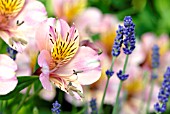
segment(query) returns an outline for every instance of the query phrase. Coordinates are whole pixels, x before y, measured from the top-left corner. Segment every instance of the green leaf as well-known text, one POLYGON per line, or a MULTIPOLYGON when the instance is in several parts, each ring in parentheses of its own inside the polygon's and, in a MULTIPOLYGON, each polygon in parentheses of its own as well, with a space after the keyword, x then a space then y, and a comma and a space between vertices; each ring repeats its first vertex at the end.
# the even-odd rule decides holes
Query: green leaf
POLYGON ((37 76, 20 76, 22 77, 17 77, 18 81, 18 83, 15 89, 9 93, 5 95, 0 95, 0 100, 7 100, 12 98, 17 95, 20 91, 27 87, 39 79, 39 77, 37 76))

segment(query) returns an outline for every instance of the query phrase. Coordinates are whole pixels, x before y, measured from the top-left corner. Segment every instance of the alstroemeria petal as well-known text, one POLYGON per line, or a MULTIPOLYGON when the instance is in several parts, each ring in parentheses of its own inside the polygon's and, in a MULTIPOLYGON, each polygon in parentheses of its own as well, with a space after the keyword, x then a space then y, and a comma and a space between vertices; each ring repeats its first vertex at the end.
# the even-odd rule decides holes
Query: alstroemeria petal
POLYGON ((8 56, 4 54, 1 54, 0 57, 0 83, 1 81, 0 86, 0 95, 4 95, 8 93, 13 90, 16 86, 18 82, 17 78, 15 76, 15 71, 17 70, 17 66, 15 62, 8 56))
POLYGON ((74 57, 69 63, 64 66, 59 68, 56 72, 58 75, 62 76, 77 75, 78 79, 77 79, 80 83, 84 85, 93 83, 99 79, 101 75, 101 69, 100 64, 99 57, 97 53, 97 52, 92 49, 88 47, 82 46, 83 47, 79 47, 79 49, 77 53, 74 57))
POLYGON ((49 69, 50 65, 49 67, 50 63, 50 60, 51 62, 50 57, 50 53, 46 50, 42 50, 39 55, 38 58, 38 63, 41 68, 42 73, 40 75, 40 80, 42 84, 43 88, 51 91, 52 90, 52 86, 49 80, 49 76, 50 70, 49 71, 50 67, 49 69))
POLYGON ((61 34, 62 38, 64 38, 64 40, 67 36, 67 32, 71 31, 70 30, 70 28, 66 21, 65 21, 61 19, 60 18, 57 22, 56 27, 57 31, 61 34))
POLYGON ((46 50, 42 50, 39 55, 38 58, 38 63, 40 67, 43 67, 44 65, 45 64, 49 66, 50 64, 51 58, 50 53, 46 50))
POLYGON ((17 78, 15 76, 14 78, 5 80, 0 79, 1 80, 0 87, 0 95, 5 95, 12 91, 13 90, 14 90, 18 82, 17 78))
POLYGON ((47 74, 41 73, 40 76, 40 80, 44 89, 51 91, 52 91, 52 86, 49 80, 49 74, 47 74))
POLYGON ((10 79, 14 77, 15 77, 15 71, 17 70, 17 66, 15 62, 8 56, 4 54, 1 54, 0 57, 0 79, 10 79))
POLYGON ((16 18, 20 20, 23 18, 24 23, 28 25, 26 26, 33 25, 34 25, 40 22, 41 22, 47 18, 47 13, 45 7, 41 2, 37 1, 29 1, 25 6, 22 11, 21 14, 16 18))
POLYGON ((41 50, 45 49, 51 51, 52 41, 51 43, 49 36, 50 38, 49 34, 50 26, 54 26, 54 25, 56 22, 55 18, 50 18, 46 20, 41 23, 36 32, 36 39, 37 45, 40 51, 41 50))

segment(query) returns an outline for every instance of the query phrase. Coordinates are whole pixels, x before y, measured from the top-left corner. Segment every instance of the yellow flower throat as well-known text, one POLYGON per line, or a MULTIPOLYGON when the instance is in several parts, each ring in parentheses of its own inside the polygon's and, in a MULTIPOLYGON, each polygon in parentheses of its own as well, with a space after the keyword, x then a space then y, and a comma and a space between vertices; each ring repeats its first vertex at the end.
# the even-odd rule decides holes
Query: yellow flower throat
POLYGON ((16 15, 17 17, 17 15, 22 9, 24 5, 25 1, 26 0, 0 0, 0 24, 3 24, 1 23, 6 24, 10 21, 8 20, 10 20, 14 18, 16 15))
POLYGON ((78 36, 77 36, 73 39, 69 39, 69 33, 67 33, 67 35, 65 39, 62 38, 61 35, 58 35, 58 37, 56 41, 57 42, 53 42, 51 38, 51 40, 53 43, 53 47, 51 51, 51 55, 53 59, 53 61, 57 64, 55 65, 60 66, 68 62, 76 53, 78 49, 79 45, 79 44, 75 42, 77 40, 78 36))

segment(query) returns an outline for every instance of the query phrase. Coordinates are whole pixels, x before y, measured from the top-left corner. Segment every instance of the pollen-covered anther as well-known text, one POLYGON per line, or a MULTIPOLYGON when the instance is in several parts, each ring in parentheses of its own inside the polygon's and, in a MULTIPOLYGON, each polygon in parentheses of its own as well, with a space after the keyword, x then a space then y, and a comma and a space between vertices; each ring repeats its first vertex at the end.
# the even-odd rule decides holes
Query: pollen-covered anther
POLYGON ((84 97, 83 93, 74 86, 73 86, 71 82, 70 81, 66 89, 68 93, 72 96, 74 96, 74 93, 72 92, 76 92, 81 98, 85 98, 84 97))
POLYGON ((14 45, 14 41, 16 43, 21 43, 22 45, 26 45, 27 43, 28 42, 21 38, 17 38, 13 37, 9 39, 9 43, 12 47, 14 45))

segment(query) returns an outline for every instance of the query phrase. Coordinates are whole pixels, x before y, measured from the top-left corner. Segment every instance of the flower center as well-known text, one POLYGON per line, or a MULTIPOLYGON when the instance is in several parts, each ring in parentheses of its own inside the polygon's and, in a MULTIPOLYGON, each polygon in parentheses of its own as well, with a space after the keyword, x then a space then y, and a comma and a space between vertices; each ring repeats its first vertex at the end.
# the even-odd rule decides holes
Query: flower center
POLYGON ((68 1, 64 4, 64 8, 63 11, 64 9, 64 14, 67 18, 68 20, 67 21, 71 22, 75 17, 77 15, 82 11, 83 11, 84 8, 85 10, 86 4, 86 0, 79 0, 77 1, 68 1))
POLYGON ((66 38, 64 41, 61 37, 61 35, 58 35, 57 41, 55 42, 51 51, 51 55, 53 59, 53 60, 56 64, 56 66, 61 66, 66 63, 75 55, 77 51, 79 46, 77 42, 76 44, 75 42, 78 36, 76 36, 76 37, 72 39, 68 39, 69 35, 69 34, 68 32, 66 38))
POLYGON ((10 20, 14 18, 16 17, 14 16, 18 16, 17 15, 21 10, 22 9, 25 2, 25 0, 0 0, 0 28, 4 27, 9 24, 10 20))

